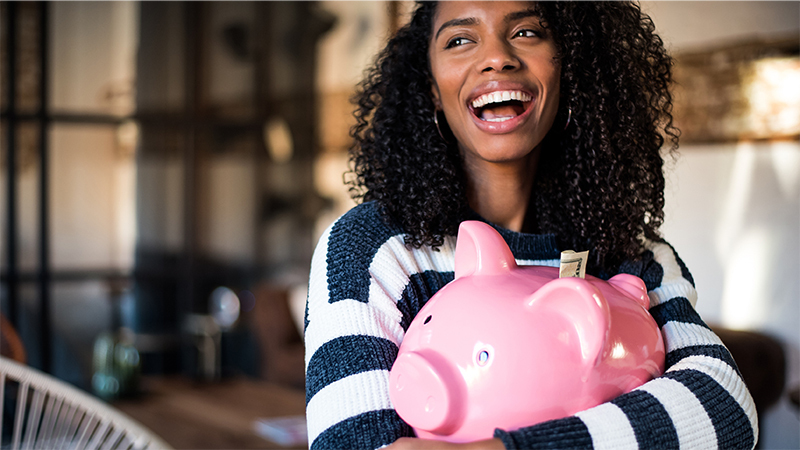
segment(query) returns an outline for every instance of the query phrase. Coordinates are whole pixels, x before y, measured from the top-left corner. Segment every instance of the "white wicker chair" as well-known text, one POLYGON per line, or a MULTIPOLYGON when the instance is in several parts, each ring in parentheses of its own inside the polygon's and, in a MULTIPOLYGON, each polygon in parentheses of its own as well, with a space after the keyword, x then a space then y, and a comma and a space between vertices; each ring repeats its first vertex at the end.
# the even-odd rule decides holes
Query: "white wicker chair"
POLYGON ((2 442, 2 447, 14 450, 41 449, 166 449, 170 448, 164 441, 130 418, 94 397, 66 383, 32 368, 0 356, 0 436, 8 436, 3 432, 3 424, 13 424, 10 442, 2 442), (13 406, 14 418, 3 417, 3 413, 13 408, 6 409, 6 402, 13 406))

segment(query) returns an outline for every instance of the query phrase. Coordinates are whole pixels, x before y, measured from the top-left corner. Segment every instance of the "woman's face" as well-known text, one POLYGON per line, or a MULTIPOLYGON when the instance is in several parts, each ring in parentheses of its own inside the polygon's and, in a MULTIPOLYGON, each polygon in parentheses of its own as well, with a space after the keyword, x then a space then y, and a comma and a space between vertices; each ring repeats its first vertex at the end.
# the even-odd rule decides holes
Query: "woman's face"
POLYGON ((556 58, 556 48, 551 36, 540 24, 540 18, 533 13, 533 2, 439 2, 435 16, 429 55, 433 79, 432 93, 436 104, 441 108, 465 158, 496 162, 521 161, 539 145, 552 125, 558 108, 560 67, 556 58))

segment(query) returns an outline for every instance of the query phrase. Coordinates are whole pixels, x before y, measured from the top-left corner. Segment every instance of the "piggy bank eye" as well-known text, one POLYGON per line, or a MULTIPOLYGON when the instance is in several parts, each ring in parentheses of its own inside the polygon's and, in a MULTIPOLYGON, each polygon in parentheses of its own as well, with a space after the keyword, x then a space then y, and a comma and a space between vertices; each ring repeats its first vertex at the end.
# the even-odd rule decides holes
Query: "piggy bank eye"
POLYGON ((423 325, 427 324, 431 321, 432 317, 430 314, 425 320, 424 319, 423 325))
POLYGON ((487 363, 489 359, 489 355, 488 351, 484 350, 478 354, 477 359, 478 364, 482 366, 486 364, 487 363))

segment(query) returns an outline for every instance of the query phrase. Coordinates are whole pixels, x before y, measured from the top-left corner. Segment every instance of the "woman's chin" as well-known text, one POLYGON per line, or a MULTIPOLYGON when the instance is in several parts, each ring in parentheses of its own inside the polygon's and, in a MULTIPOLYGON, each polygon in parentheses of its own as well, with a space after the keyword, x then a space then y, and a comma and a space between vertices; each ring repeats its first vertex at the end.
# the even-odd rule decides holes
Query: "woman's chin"
POLYGON ((484 163, 501 164, 507 164, 522 163, 526 162, 531 155, 538 151, 538 142, 534 142, 530 139, 521 139, 510 136, 496 136, 481 142, 472 140, 470 145, 459 144, 464 161, 469 165, 484 163))

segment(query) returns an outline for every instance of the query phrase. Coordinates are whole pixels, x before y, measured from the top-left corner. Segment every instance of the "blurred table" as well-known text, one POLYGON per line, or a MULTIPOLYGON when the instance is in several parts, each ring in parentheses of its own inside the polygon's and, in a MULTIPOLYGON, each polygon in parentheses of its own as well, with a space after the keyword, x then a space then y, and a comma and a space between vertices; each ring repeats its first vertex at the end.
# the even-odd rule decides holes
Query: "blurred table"
MULTIPOLYGON (((142 385, 143 394, 137 398, 114 401, 113 405, 148 428, 177 449, 244 449, 285 448, 262 437, 255 433, 253 424, 256 419, 286 416, 301 415, 305 414, 305 396, 303 391, 284 387, 253 379, 239 378, 213 382, 200 382, 181 377, 144 378, 142 385)), ((295 448, 307 448, 305 444, 295 448)))

